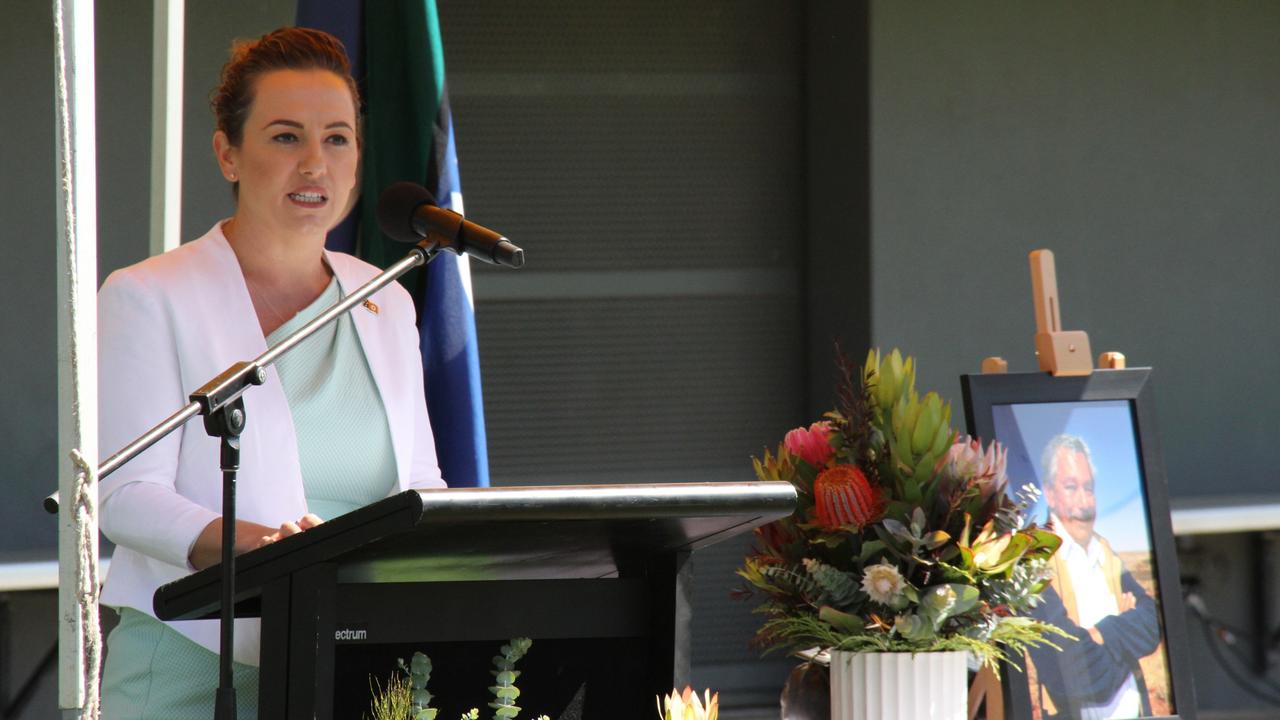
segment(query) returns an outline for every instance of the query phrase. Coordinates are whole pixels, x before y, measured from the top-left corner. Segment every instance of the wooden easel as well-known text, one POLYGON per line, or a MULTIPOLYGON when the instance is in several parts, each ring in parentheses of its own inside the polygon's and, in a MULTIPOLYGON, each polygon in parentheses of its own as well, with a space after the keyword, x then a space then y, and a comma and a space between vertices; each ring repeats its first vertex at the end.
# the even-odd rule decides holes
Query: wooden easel
MULTIPOLYGON (((1040 370, 1056 376, 1087 376, 1093 372, 1089 339, 1085 330, 1061 330, 1060 306, 1054 256, 1050 249, 1033 250, 1029 256, 1036 327, 1034 344, 1040 370)), ((1098 355, 1097 365, 1099 369, 1121 369, 1125 367, 1125 358, 1122 353, 1109 351, 1098 355)), ((983 359, 982 373, 1003 373, 1008 371, 1008 363, 1002 358, 993 356, 983 359)))
POLYGON ((968 720, 977 720, 981 718, 988 720, 1004 720, 1004 701, 1000 681, 996 676, 994 671, 984 666, 976 674, 969 690, 968 701, 968 720))
MULTIPOLYGON (((1061 329, 1060 306, 1053 251, 1042 249, 1032 251, 1029 256, 1036 327, 1034 344, 1040 370, 1056 376, 1088 376, 1094 371, 1087 332, 1078 330, 1066 331, 1061 329)), ((970 687, 968 703, 968 720, 1004 720, 1004 698, 1000 682, 993 671, 984 667, 976 675, 970 687)), ((1108 351, 1100 354, 1096 363, 1099 369, 1124 369, 1126 357, 1120 352, 1108 351)), ((982 373, 1004 373, 1008 371, 1008 362, 1000 357, 991 356, 983 359, 982 373)))

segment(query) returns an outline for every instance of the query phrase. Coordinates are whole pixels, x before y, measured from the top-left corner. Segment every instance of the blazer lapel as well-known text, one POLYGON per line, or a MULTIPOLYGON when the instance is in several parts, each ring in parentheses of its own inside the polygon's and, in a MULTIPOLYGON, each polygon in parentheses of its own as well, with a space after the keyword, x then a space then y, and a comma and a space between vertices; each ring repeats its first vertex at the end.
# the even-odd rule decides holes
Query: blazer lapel
MULTIPOLYGON (((243 498, 241 515, 247 519, 258 514, 270 515, 284 508, 300 509, 307 507, 296 443, 296 431, 291 410, 276 368, 267 369, 267 380, 262 386, 250 389, 243 395, 248 421, 246 425, 239 494, 243 498)), ((226 335, 221 338, 227 349, 226 356, 237 360, 250 361, 268 350, 238 261, 218 224, 211 233, 210 244, 219 269, 210 275, 217 278, 221 286, 205 300, 216 303, 232 322, 222 323, 226 335)))

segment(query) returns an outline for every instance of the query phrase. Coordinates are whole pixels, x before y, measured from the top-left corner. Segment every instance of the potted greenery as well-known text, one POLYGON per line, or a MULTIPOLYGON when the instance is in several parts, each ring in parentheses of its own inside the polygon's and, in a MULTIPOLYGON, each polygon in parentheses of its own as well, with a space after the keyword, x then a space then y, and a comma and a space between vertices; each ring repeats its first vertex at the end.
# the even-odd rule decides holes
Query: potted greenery
POLYGON ((1000 659, 1020 658, 1026 647, 1050 641, 1044 636, 1063 632, 1026 616, 1046 583, 1046 562, 1060 543, 1056 535, 1031 523, 1027 513, 1037 491, 1031 486, 1008 494, 1004 449, 958 436, 951 426, 950 406, 932 391, 921 399, 915 389, 914 361, 895 350, 884 358, 874 350, 860 369, 841 355, 838 407, 819 422, 790 431, 775 451, 753 461, 759 480, 792 482, 799 494, 798 510, 790 517, 757 529, 757 544, 738 572, 749 584, 749 593, 764 597, 758 611, 767 617, 756 638, 763 648, 830 655, 832 718, 965 718, 967 657, 994 668, 1000 659), (865 692, 866 687, 901 688, 900 692, 865 692))
MULTIPOLYGON (((370 712, 364 716, 364 720, 437 720, 439 710, 431 706, 434 697, 428 688, 433 668, 429 655, 416 651, 408 663, 399 660, 399 670, 392 674, 385 687, 374 678, 370 678, 372 697, 370 712)), ((521 693, 515 684, 521 673, 514 667, 532 647, 532 639, 518 637, 501 646, 499 654, 492 657, 494 684, 488 688, 495 699, 487 705, 494 711, 492 720, 514 720, 522 709, 514 703, 521 693)), ((480 720, 480 713, 477 707, 461 715, 460 720, 480 720)), ((541 715, 535 720, 550 720, 549 716, 541 715)), ((580 705, 581 697, 574 697, 580 705)))

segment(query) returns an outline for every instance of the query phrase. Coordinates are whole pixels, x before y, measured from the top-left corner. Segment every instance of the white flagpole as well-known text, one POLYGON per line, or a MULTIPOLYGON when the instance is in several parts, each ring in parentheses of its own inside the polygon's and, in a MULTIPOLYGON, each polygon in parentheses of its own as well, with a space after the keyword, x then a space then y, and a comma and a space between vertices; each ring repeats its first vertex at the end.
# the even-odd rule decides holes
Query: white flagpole
POLYGON ((150 254, 155 255, 177 247, 180 243, 183 124, 183 96, 185 0, 153 0, 152 126, 150 254))
POLYGON ((94 0, 54 0, 55 58, 57 216, 58 362, 59 493, 62 500, 59 513, 59 705, 65 718, 95 720, 100 716, 98 683, 101 646, 98 607, 98 537, 96 469, 98 458, 97 417, 97 359, 96 326, 97 248, 95 112, 94 0))

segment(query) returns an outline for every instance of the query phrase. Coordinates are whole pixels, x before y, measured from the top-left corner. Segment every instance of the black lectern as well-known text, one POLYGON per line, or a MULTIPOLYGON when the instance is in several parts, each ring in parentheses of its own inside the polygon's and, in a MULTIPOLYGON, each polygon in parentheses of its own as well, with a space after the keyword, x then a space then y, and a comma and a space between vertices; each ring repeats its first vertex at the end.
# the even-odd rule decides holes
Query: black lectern
MULTIPOLYGON (((335 653, 340 646, 405 642, 503 640, 515 636, 542 638, 626 638, 641 655, 642 677, 617 678, 620 687, 630 682, 640 699, 636 717, 650 717, 653 696, 689 682, 690 553, 792 513, 796 502, 795 488, 784 482, 727 483, 452 489, 404 492, 237 558, 236 616, 262 618, 259 718, 333 718, 335 653)), ((153 600, 157 616, 165 621, 216 617, 220 604, 218 567, 214 566, 158 589, 153 600)), ((632 702, 611 712, 612 717, 628 717, 632 702)))

